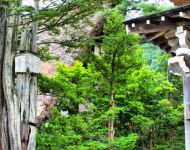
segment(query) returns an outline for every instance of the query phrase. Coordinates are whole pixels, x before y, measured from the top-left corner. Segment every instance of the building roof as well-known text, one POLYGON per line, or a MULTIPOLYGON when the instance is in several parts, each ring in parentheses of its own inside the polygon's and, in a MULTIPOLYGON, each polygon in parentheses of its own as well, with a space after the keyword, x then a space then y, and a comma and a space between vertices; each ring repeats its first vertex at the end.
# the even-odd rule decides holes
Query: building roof
POLYGON ((172 40, 177 40, 175 35, 176 29, 177 27, 182 25, 186 28, 190 29, 190 4, 183 6, 169 10, 145 16, 139 17, 133 19, 127 20, 123 22, 127 27, 128 32, 131 33, 137 33, 141 35, 146 41, 149 41, 157 45, 161 48, 167 50, 165 51, 170 52, 172 51, 171 46, 168 42, 172 40))
POLYGON ((189 4, 190 2, 190 0, 172 0, 170 1, 175 2, 173 3, 177 6, 186 5, 184 4, 189 4))
POLYGON ((152 19, 158 18, 162 16, 171 17, 172 17, 173 19, 174 15, 178 15, 180 11, 181 12, 185 12, 189 11, 190 13, 190 4, 183 6, 168 10, 161 12, 148 15, 135 18, 123 21, 124 24, 136 23, 140 21, 142 21, 147 19, 151 19, 154 18, 152 19))

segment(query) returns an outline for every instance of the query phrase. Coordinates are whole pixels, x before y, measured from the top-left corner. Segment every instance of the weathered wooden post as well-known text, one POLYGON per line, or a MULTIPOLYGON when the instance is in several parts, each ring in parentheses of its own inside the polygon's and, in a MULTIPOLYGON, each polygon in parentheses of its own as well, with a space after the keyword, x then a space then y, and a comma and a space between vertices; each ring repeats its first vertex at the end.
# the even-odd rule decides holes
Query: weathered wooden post
POLYGON ((185 131, 185 140, 186 150, 190 150, 190 74, 188 74, 184 76, 184 115, 185 131))
POLYGON ((179 76, 183 76, 184 80, 183 86, 184 98, 184 116, 185 134, 185 140, 186 150, 190 150, 190 44, 189 40, 190 34, 187 30, 184 29, 184 26, 181 26, 177 28, 176 36, 179 38, 179 46, 180 46, 176 51, 176 56, 174 57, 169 59, 168 63, 169 67, 169 71, 174 74, 179 76))
POLYGON ((30 149, 34 149, 35 144, 35 140, 36 126, 35 128, 36 120, 36 110, 37 104, 36 106, 37 100, 37 90, 36 88, 37 84, 33 81, 36 76, 37 73, 39 73, 40 69, 39 67, 40 59, 36 56, 28 51, 25 52, 20 54, 15 57, 15 71, 17 74, 16 82, 17 94, 17 99, 19 100, 20 106, 20 111, 21 131, 21 142, 22 150, 30 149))
MULTIPOLYGON (((16 12, 16 8, 20 7, 22 1, 10 1, 6 0, 0 3, 1 4, 6 6, 2 11, 1 23, 2 29, 0 29, 1 44, 0 49, 0 60, 2 60, 0 66, 1 75, 0 76, 0 120, 0 150, 35 150, 35 144, 36 125, 37 95, 37 73, 39 73, 39 67, 40 59, 36 55, 36 48, 37 26, 38 26, 37 22, 33 20, 33 24, 31 27, 31 20, 29 20, 25 23, 26 25, 21 35, 21 40, 19 39, 21 26, 20 21, 21 16, 16 12), (12 9, 5 9, 10 8, 12 9)), ((35 6, 35 11, 33 14, 34 17, 37 12, 38 8, 38 0, 34 0, 35 6)))

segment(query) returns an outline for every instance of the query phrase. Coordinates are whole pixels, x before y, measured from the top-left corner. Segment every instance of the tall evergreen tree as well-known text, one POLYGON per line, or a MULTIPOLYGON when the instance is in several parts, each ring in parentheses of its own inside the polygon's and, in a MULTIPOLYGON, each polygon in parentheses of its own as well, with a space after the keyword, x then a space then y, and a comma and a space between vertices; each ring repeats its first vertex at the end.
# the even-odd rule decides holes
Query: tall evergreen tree
POLYGON ((124 74, 130 73, 130 72, 136 68, 140 67, 141 62, 137 60, 140 56, 140 52, 139 39, 136 35, 132 36, 126 35, 124 25, 121 23, 124 18, 116 9, 110 10, 112 11, 107 12, 107 21, 104 27, 101 47, 102 51, 102 55, 98 56, 96 63, 97 70, 99 70, 102 74, 105 79, 109 84, 110 97, 109 108, 110 114, 111 114, 108 127, 109 127, 109 131, 108 135, 109 137, 110 143, 113 143, 114 139, 114 123, 115 121, 114 116, 115 116, 114 112, 118 107, 116 106, 115 99, 115 95, 116 89, 119 83, 123 82, 123 80, 125 80, 124 74))

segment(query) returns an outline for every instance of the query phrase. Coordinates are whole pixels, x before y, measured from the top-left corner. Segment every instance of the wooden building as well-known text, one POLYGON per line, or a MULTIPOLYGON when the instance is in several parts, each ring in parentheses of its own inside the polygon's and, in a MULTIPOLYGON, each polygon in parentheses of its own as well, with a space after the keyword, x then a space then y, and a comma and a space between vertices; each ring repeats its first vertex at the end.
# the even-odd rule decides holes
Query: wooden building
POLYGON ((183 25, 186 28, 190 29, 190 5, 186 5, 177 8, 158 13, 140 17, 124 21, 123 23, 126 24, 127 30, 127 32, 140 34, 144 39, 145 40, 153 43, 174 56, 176 55, 175 53, 175 49, 179 45, 173 45, 174 43, 178 41, 178 39, 175 34, 177 26, 183 25))
MULTIPOLYGON (((190 150, 190 4, 184 5, 177 8, 158 13, 127 20, 123 22, 126 26, 126 29, 129 34, 136 33, 140 34, 144 39, 146 41, 151 42, 171 54, 171 58, 168 61, 168 67, 170 72, 176 75, 183 77, 184 81, 183 87, 184 95, 184 114, 185 136, 185 140, 186 150, 190 150)), ((184 4, 189 3, 190 0, 174 0, 176 5, 180 5, 184 4)))

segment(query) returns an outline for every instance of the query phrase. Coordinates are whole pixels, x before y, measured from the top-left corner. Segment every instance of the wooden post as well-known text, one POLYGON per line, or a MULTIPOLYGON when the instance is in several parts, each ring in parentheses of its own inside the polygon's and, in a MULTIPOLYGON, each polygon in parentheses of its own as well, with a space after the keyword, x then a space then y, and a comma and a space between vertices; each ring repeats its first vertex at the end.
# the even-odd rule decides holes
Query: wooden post
POLYGON ((190 117, 189 119, 190 108, 189 110, 190 104, 190 74, 188 74, 184 76, 183 93, 184 91, 184 117, 185 133, 185 140, 186 150, 190 150, 190 119, 189 121, 190 117))
MULTIPOLYGON (((39 71, 37 71, 36 74, 31 75, 30 92, 30 113, 29 120, 36 123, 37 116, 37 95, 38 91, 37 84, 37 73, 39 73, 39 71)), ((37 131, 35 126, 32 126, 30 123, 30 132, 28 144, 28 149, 26 150, 34 150, 36 147, 36 131, 37 131)), ((37 23, 36 17, 34 23, 33 21, 32 38, 32 45, 31 52, 36 53, 36 49, 37 45, 36 41, 37 41, 38 21, 37 23)), ((39 0, 34 0, 34 7, 35 5, 34 15, 37 15, 39 10, 39 0)))
MULTIPOLYGON (((4 47, 4 55, 3 62, 0 63, 3 63, 2 78, 3 89, 4 99, 2 122, 2 150, 20 150, 21 148, 20 127, 20 122, 19 103, 15 93, 15 80, 14 75, 15 77, 14 70, 14 58, 18 45, 17 46, 18 40, 18 31, 19 17, 16 15, 14 10, 13 10, 9 12, 8 13, 7 11, 8 15, 6 22, 8 27, 6 29, 6 33, 5 37, 6 37, 5 41, 6 43, 4 47)), ((19 4, 10 3, 9 5, 11 9, 13 8, 17 8, 18 6, 17 5, 19 4)))
POLYGON ((190 150, 190 40, 189 42, 190 32, 186 30, 185 31, 183 26, 179 26, 181 27, 177 27, 176 37, 178 37, 179 41, 179 48, 176 49, 176 55, 178 55, 174 57, 169 59, 168 63, 170 72, 174 74, 179 76, 183 76, 184 82, 183 80, 183 85, 184 103, 184 118, 185 136, 185 148, 186 150, 190 150))
MULTIPOLYGON (((5 4, 0 2, 0 4, 5 5, 10 9, 6 9, 1 12, 3 17, 0 17, 0 23, 3 27, 1 30, 0 37, 2 37, 0 41, 1 44, 0 49, 0 60, 2 60, 0 64, 1 75, 0 76, 0 150, 35 150, 36 136, 35 138, 36 130, 36 115, 37 105, 36 107, 37 99, 37 75, 39 72, 39 63, 40 59, 35 55, 36 50, 37 28, 38 25, 36 21, 33 23, 32 30, 30 24, 26 22, 24 29, 20 32, 21 27, 22 27, 20 23, 21 19, 20 15, 16 14, 14 9, 21 5, 18 3, 14 3, 6 1, 5 4), (19 40, 20 34, 22 33, 20 43, 19 40)), ((36 14, 38 7, 38 0, 35 0, 35 10, 34 15, 36 14)))

